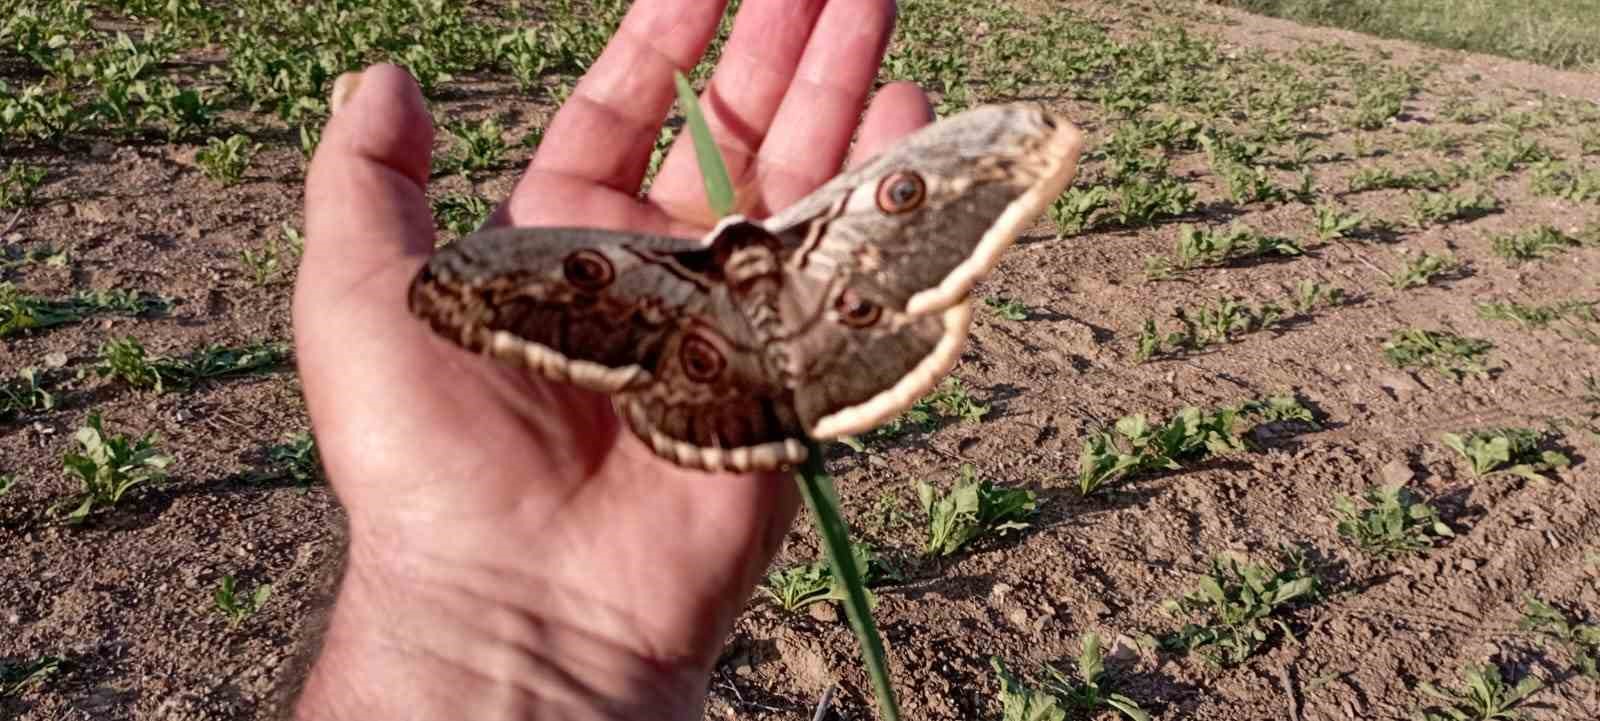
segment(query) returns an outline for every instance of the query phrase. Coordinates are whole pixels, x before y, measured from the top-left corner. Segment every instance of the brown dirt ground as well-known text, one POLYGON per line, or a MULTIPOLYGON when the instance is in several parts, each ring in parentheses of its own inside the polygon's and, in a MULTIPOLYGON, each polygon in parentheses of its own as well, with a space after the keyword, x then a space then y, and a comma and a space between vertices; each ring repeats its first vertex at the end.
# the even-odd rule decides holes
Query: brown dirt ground
MULTIPOLYGON (((1174 228, 1091 232, 1059 241, 1042 225, 1023 238, 979 292, 1019 298, 1034 311, 1023 323, 982 317, 956 374, 993 410, 981 425, 951 425, 860 454, 839 447, 829 460, 849 511, 867 538, 901 566, 905 582, 878 590, 877 614, 909 719, 999 717, 989 655, 1002 655, 1017 671, 1074 658, 1082 631, 1128 640, 1178 627, 1159 604, 1191 588, 1209 556, 1230 549, 1263 558, 1283 542, 1309 546, 1330 597, 1289 617, 1296 634, 1236 669, 1216 670, 1185 656, 1136 648, 1112 664, 1122 691, 1162 717, 1219 720, 1403 718, 1418 704, 1417 681, 1454 682, 1462 664, 1488 661, 1547 680, 1529 719, 1592 719, 1600 707, 1600 683, 1569 674, 1566 654, 1515 628, 1528 592, 1600 619, 1600 473, 1593 462, 1600 440, 1576 428, 1564 437, 1578 464, 1541 485, 1503 474, 1476 479, 1437 440, 1439 433, 1495 424, 1542 425, 1551 418, 1583 418, 1582 377, 1600 368, 1598 348, 1476 317, 1473 299, 1600 298, 1600 249, 1577 249, 1556 261, 1510 268, 1489 253, 1489 235, 1547 222, 1570 231, 1600 220, 1600 206, 1532 197, 1523 173, 1494 184, 1508 212, 1404 235, 1397 243, 1327 244, 1294 261, 1195 272, 1180 281, 1143 283, 1143 257, 1169 251, 1174 228), (1288 390, 1312 402, 1327 421, 1325 431, 1269 429, 1257 434, 1262 450, 1139 481, 1085 500, 1075 490, 1078 449, 1086 432, 1135 411, 1161 416, 1185 405, 1211 406, 1288 390), (1305 276, 1342 285, 1355 302, 1199 355, 1141 365, 1131 362, 1138 324, 1197 293, 1273 298, 1305 276), (885 494, 915 517, 914 479, 949 484, 959 462, 975 463, 983 477, 1037 491, 1042 512, 1030 528, 935 563, 916 560, 917 528, 867 517, 885 494), (1399 473, 1438 503, 1458 535, 1430 553, 1388 563, 1366 559, 1335 534, 1328 509, 1335 494, 1352 494, 1399 473), (1494 341, 1495 377, 1456 383, 1387 366, 1377 349, 1393 328, 1445 326, 1494 341), (1393 292, 1375 269, 1398 266, 1397 249, 1449 249, 1472 263, 1470 273, 1426 288, 1393 292)), ((29 267, 10 276, 30 291, 59 296, 81 288, 136 287, 179 299, 166 316, 104 319, 4 341, 0 363, 7 371, 64 353, 58 409, 0 425, 0 468, 19 477, 0 502, 0 662, 62 655, 68 667, 37 689, 0 701, 0 719, 256 719, 274 714, 274 687, 301 631, 320 607, 319 580, 334 551, 340 514, 326 488, 240 482, 263 464, 266 448, 307 425, 295 376, 285 371, 160 395, 135 392, 87 373, 103 340, 135 331, 153 353, 290 337, 287 280, 259 290, 239 267, 238 253, 298 221, 303 162, 286 135, 259 157, 245 183, 221 190, 196 171, 192 147, 93 144, 66 152, 27 150, 24 157, 51 169, 42 202, 2 235, 7 248, 48 242, 71 250, 70 268, 29 267), (73 489, 58 460, 92 408, 116 431, 157 430, 178 459, 171 484, 143 492, 102 520, 79 529, 49 524, 40 509, 73 489), (267 608, 234 629, 212 607, 211 592, 225 573, 275 586, 267 608)), ((838 682, 841 718, 869 718, 870 693, 850 631, 830 606, 791 616, 760 597, 750 601, 714 679, 706 718, 803 719, 826 687, 838 682)), ((1600 78, 1184 5, 1185 24, 1234 48, 1284 52, 1311 40, 1387 50, 1394 65, 1429 59, 1441 65, 1397 127, 1368 134, 1379 147, 1405 148, 1403 129, 1425 123, 1465 132, 1435 114, 1445 95, 1462 91, 1495 107, 1536 105, 1544 95, 1600 100, 1600 78)), ((441 104, 440 113, 512 117, 511 138, 546 120, 549 110, 497 85, 441 104)), ((1300 237, 1312 211, 1289 203, 1250 215, 1253 226, 1300 237)), ((1393 219, 1404 213, 1400 190, 1347 196, 1347 205, 1393 219)), ((802 525, 778 562, 817 558, 815 536, 802 525)), ((1340 161, 1318 169, 1320 184, 1337 188, 1364 161, 1340 161)), ((1154 10, 1094 8, 1102 20, 1137 22, 1154 10)), ((1577 151, 1568 128, 1539 137, 1571 158, 1577 151)), ((510 168, 473 190, 497 198, 516 174, 510 168)), ((1057 104, 1095 129, 1096 108, 1063 100, 1057 104)), ((1409 167, 1430 156, 1407 151, 1383 161, 1409 167)), ((1204 172, 1203 154, 1174 170, 1204 172)), ((1203 199, 1223 195, 1207 176, 1203 199)), ((1331 137, 1329 148, 1348 149, 1350 137, 1331 137)), ((465 188, 453 177, 433 192, 465 188)))

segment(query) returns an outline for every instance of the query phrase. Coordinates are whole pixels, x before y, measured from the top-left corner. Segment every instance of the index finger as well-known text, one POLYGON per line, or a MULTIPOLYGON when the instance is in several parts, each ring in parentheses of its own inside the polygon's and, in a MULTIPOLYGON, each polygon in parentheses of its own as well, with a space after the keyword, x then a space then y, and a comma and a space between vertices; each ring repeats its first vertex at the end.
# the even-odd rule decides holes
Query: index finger
POLYGON ((552 119, 532 161, 528 175, 552 174, 604 186, 625 193, 638 193, 657 132, 675 97, 674 71, 695 66, 715 33, 727 0, 649 0, 634 3, 606 47, 552 119))

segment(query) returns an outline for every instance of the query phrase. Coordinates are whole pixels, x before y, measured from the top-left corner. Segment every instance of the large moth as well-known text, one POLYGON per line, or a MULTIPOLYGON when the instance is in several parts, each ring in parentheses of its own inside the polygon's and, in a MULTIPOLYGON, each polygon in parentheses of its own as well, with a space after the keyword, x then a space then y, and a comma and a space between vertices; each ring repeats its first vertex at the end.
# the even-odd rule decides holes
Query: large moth
POLYGON ((1030 105, 982 106, 925 127, 851 172, 838 176, 790 207, 764 220, 730 215, 699 241, 584 228, 526 227, 484 229, 436 252, 410 286, 409 308, 446 339, 542 377, 609 394, 623 423, 658 455, 682 466, 708 470, 772 470, 805 461, 805 438, 827 439, 864 432, 898 415, 934 386, 957 362, 972 318, 971 288, 993 267, 1012 240, 1061 194, 1073 177, 1083 144, 1081 131, 1063 118, 1030 105))

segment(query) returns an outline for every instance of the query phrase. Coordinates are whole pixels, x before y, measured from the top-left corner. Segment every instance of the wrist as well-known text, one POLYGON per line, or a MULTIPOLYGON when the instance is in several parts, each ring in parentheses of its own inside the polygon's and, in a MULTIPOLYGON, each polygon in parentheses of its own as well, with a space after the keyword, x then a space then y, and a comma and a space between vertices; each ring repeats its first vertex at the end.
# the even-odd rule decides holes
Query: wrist
POLYGON ((587 630, 584 618, 564 618, 561 609, 581 608, 571 594, 522 579, 497 578, 494 569, 459 569, 441 573, 414 559, 379 558, 353 543, 316 660, 296 702, 294 718, 300 721, 381 718, 474 718, 488 721, 534 719, 699 719, 708 678, 708 670, 646 658, 630 648, 587 630))

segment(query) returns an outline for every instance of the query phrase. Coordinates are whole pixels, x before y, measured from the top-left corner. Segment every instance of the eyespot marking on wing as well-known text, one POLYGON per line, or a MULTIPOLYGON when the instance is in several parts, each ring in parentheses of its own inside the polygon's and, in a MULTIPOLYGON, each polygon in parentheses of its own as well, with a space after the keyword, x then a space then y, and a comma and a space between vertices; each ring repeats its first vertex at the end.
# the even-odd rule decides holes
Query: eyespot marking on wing
POLYGON ((727 365, 726 359, 721 351, 709 340, 696 332, 689 332, 685 337, 679 349, 679 359, 686 376, 691 380, 700 383, 709 383, 721 376, 727 365))
POLYGON ((880 181, 875 196, 877 207, 885 213, 896 214, 909 212, 921 206, 927 197, 927 184, 921 175, 913 171, 897 171, 886 176, 880 181))
POLYGON ((615 281, 616 272, 612 263, 603 253, 590 249, 580 249, 568 255, 562 262, 563 273, 567 281, 577 288, 587 292, 599 292, 615 281))
POLYGON ((878 322, 882 316, 883 308, 876 304, 863 298, 853 289, 847 287, 842 290, 837 297, 834 304, 834 310, 837 314, 839 322, 849 327, 858 329, 870 327, 878 322))
POLYGON ((863 432, 891 419, 913 404, 936 385, 954 366, 958 360, 970 325, 972 313, 972 300, 967 300, 945 309, 942 314, 944 333, 931 352, 895 384, 862 403, 841 409, 818 419, 810 431, 812 438, 827 439, 863 432))

